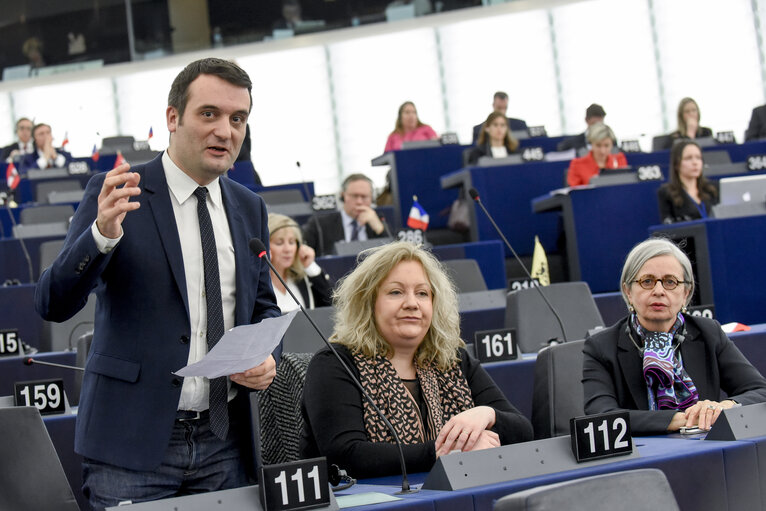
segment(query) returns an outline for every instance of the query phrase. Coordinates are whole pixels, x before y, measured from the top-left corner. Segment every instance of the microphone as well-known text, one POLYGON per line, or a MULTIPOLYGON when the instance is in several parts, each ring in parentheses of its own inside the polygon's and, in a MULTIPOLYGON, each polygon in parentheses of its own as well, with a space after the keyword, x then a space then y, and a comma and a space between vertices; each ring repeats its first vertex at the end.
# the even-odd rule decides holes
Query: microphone
POLYGON ((41 361, 30 357, 23 360, 24 365, 30 366, 36 364, 67 369, 79 371, 84 372, 84 368, 73 366, 55 363, 41 361))
POLYGON ((396 494, 406 494, 418 492, 419 490, 410 488, 408 480, 401 442, 395 430, 385 415, 376 405, 371 397, 364 389, 358 380, 332 344, 328 340, 305 309, 300 303, 269 259, 266 255, 266 249, 264 244, 259 238, 252 238, 249 243, 249 247, 252 252, 265 261, 271 270, 288 292, 325 344, 332 352, 360 391, 364 397, 383 421, 392 434, 396 443, 398 449, 402 473, 402 490, 396 494))
MULTIPOLYGON (((323 232, 319 221, 317 212, 312 205, 311 209, 312 211, 312 217, 316 225, 317 229, 317 242, 318 248, 317 252, 322 255, 326 255, 324 253, 323 232)), ((298 170, 304 190, 306 196, 310 202, 313 198, 313 196, 310 192, 307 184, 302 173, 301 165, 300 161, 296 161, 296 166, 298 170)))
MULTIPOLYGON (((534 279, 524 264, 498 226, 491 215, 483 204, 476 189, 470 187, 469 194, 471 197, 480 207, 490 221, 492 225, 512 254, 530 280, 530 282, 534 279)), ((545 303, 556 319, 562 333, 562 342, 567 342, 565 329, 564 328, 563 323, 559 315, 548 299, 542 291, 541 286, 534 286, 539 292, 545 303)))
POLYGON ((385 217, 379 217, 384 227, 384 229, 388 237, 392 239, 392 240, 395 239, 386 221, 385 217))

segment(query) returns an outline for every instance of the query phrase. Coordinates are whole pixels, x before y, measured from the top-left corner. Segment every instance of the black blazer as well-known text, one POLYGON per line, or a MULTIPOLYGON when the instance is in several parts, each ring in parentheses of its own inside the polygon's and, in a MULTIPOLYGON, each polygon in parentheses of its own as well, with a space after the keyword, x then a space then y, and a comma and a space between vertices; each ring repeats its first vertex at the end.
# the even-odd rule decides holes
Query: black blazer
MULTIPOLYGON (((527 125, 525 121, 520 119, 512 118, 508 117, 507 119, 510 131, 519 131, 527 129, 527 125)), ((483 122, 473 127, 473 133, 472 144, 476 146, 480 132, 483 122)))
MULTIPOLYGON (((627 333, 627 317, 614 325, 587 337, 583 351, 584 358, 583 369, 584 408, 586 414, 602 413, 622 409, 630 410, 631 431, 638 435, 664 434, 677 410, 648 411, 648 396, 642 368, 642 358, 627 333)), ((720 400, 722 390, 732 399, 744 405, 766 402, 766 380, 749 362, 722 330, 718 322, 710 319, 684 315, 687 333, 680 349, 685 369, 698 389, 700 400, 720 400)))
MULTIPOLYGON (((695 204, 693 199, 686 193, 683 194, 683 204, 679 207, 674 203, 670 194, 669 186, 666 182, 657 191, 658 202, 660 217, 660 221, 665 224, 698 219, 702 218, 700 212, 695 204)), ((702 200, 708 217, 712 216, 712 206, 718 203, 717 199, 702 200)))
MULTIPOLYGON (((480 146, 478 145, 474 146, 470 151, 467 158, 467 162, 469 165, 473 165, 477 164, 480 158, 486 156, 493 157, 491 147, 489 143, 484 143, 486 144, 480 146)), ((508 154, 514 154, 514 151, 508 151, 508 154)))
MULTIPOLYGON (((652 148, 656 151, 659 150, 671 149, 674 143, 678 140, 684 139, 688 139, 688 137, 682 134, 677 131, 674 131, 668 135, 668 137, 658 142, 657 147, 652 148)), ((699 127, 697 132, 694 138, 699 138, 712 137, 713 135, 711 128, 705 127, 699 127)))
POLYGON ((753 109, 749 125, 745 133, 745 141, 755 140, 762 138, 766 138, 766 104, 753 109))
POLYGON ((295 281, 304 303, 307 309, 312 309, 318 307, 332 306, 332 291, 333 283, 331 277, 323 271, 319 275, 312 277, 304 276, 304 278, 295 281))
MULTIPOLYGON (((302 227, 303 237, 303 243, 315 249, 317 257, 334 254, 334 246, 335 242, 345 240, 345 233, 342 218, 340 211, 326 213, 320 213, 310 218, 302 227), (319 230, 321 229, 322 247, 319 246, 319 230)), ((379 234, 375 233, 367 224, 365 227, 368 239, 387 237, 387 230, 385 229, 379 234)))

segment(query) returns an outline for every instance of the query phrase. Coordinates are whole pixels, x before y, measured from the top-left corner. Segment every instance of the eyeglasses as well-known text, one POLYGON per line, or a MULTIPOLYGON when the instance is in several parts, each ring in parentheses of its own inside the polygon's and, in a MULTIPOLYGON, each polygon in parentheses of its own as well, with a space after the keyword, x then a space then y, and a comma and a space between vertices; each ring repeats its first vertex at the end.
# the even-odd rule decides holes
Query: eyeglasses
POLYGON ((658 278, 652 275, 644 275, 633 281, 639 284, 643 288, 649 290, 654 289, 658 281, 661 282, 662 286, 665 290, 673 290, 680 284, 687 284, 688 282, 679 280, 673 276, 668 275, 658 278))

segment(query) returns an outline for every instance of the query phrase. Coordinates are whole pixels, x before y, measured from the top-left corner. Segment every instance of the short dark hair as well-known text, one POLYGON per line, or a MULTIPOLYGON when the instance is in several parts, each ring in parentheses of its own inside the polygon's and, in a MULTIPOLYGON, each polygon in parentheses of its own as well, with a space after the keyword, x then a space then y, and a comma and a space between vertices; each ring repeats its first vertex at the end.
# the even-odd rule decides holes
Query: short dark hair
POLYGON ((508 98, 508 94, 504 92, 500 91, 499 91, 494 94, 493 99, 507 100, 508 98))
POLYGON ((596 117, 604 118, 606 115, 606 113, 602 106, 594 103, 587 107, 586 112, 586 120, 591 118, 596 117))
POLYGON ((52 129, 50 125, 45 123, 38 123, 34 125, 32 131, 32 135, 34 138, 34 135, 38 129, 39 128, 45 126, 49 128, 50 129, 52 129))
POLYGON ((355 173, 348 176, 343 180, 341 190, 342 193, 345 192, 348 186, 351 182, 360 181, 365 181, 369 183, 372 191, 374 188, 373 183, 371 179, 365 175, 361 173, 355 173))
POLYGON ((190 85, 199 75, 204 74, 216 76, 234 85, 247 89, 250 99, 250 111, 252 107, 252 83, 247 73, 233 62, 217 58, 205 58, 190 63, 177 75, 172 84, 168 97, 168 105, 177 109, 180 120, 183 116, 188 99, 188 90, 190 85))
POLYGON ((18 119, 15 125, 16 129, 18 129, 20 123, 24 121, 26 121, 32 123, 32 122, 29 118, 25 117, 22 117, 18 119))

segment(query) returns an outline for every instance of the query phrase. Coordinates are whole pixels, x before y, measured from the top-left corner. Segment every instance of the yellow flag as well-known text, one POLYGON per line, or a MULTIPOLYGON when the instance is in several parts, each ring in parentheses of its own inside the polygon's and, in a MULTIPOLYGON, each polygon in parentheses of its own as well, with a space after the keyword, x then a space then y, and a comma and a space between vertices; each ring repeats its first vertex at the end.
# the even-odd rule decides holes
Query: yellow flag
POLYGON ((550 278, 547 257, 543 248, 539 240, 538 236, 535 236, 535 243, 533 255, 531 273, 532 277, 538 279, 540 285, 545 286, 550 285, 550 278))

